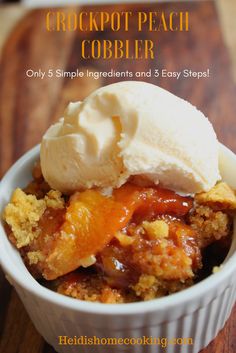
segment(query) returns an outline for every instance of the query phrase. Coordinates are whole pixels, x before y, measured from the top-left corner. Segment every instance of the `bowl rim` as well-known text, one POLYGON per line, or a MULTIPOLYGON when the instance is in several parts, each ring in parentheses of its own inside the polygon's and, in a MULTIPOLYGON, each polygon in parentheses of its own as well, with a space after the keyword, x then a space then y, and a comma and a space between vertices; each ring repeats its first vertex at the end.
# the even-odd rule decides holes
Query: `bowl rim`
MULTIPOLYGON (((162 311, 168 310, 182 304, 186 305, 195 301, 198 297, 203 297, 212 290, 215 298, 219 293, 224 291, 226 287, 221 285, 236 272, 236 251, 233 252, 219 272, 213 274, 196 284, 186 289, 168 296, 151 300, 131 303, 115 304, 109 304, 89 302, 76 299, 57 293, 45 287, 37 282, 30 274, 26 267, 24 273, 17 266, 8 255, 8 251, 0 251, 0 263, 10 283, 14 282, 31 294, 50 303, 66 308, 85 313, 112 315, 120 315, 143 314, 159 310, 162 311)), ((16 161, 4 176, 0 182, 0 199, 5 186, 11 176, 16 175, 27 162, 33 163, 39 154, 40 145, 37 145, 24 154, 21 158, 16 161)), ((9 241, 1 221, 0 228, 0 248, 4 249, 4 241, 10 245, 10 252, 17 251, 9 241)), ((234 159, 236 165, 236 155, 224 145, 220 144, 220 148, 223 153, 234 159)), ((232 244, 236 242, 235 236, 232 244)), ((192 310, 194 312, 194 304, 192 310)))

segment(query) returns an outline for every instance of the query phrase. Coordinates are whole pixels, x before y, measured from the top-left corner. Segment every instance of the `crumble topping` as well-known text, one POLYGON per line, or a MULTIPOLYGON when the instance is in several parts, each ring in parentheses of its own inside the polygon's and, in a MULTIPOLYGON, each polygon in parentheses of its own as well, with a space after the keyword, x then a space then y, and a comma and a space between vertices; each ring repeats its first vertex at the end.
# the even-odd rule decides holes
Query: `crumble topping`
POLYGON ((119 231, 115 233, 115 236, 118 240, 120 244, 124 247, 131 245, 134 241, 135 240, 134 237, 131 237, 126 234, 119 231))
POLYGON ((224 182, 220 182, 214 186, 210 191, 201 193, 196 195, 196 199, 197 203, 209 206, 213 208, 213 209, 228 210, 226 209, 232 210, 236 210, 236 197, 234 191, 224 182))
POLYGON ((134 297, 127 295, 124 291, 120 289, 112 288, 108 285, 105 282, 102 277, 91 274, 89 276, 77 275, 69 274, 62 279, 58 286, 57 291, 58 293, 72 297, 76 299, 84 300, 92 302, 100 302, 108 304, 112 304, 116 303, 117 304, 121 303, 134 301, 134 297))
POLYGON ((40 231, 37 227, 39 220, 43 214, 46 208, 46 204, 44 200, 39 200, 33 195, 26 195, 21 189, 17 188, 14 192, 11 199, 10 203, 6 207, 4 213, 4 218, 8 225, 10 226, 15 238, 17 248, 20 248, 24 246, 29 245, 32 240, 39 235, 40 231))
POLYGON ((156 277, 152 275, 142 274, 139 279, 137 283, 133 286, 132 287, 135 292, 137 296, 143 298, 143 300, 148 300, 156 298, 158 293, 158 281, 156 277))
POLYGON ((59 209, 64 208, 65 203, 60 192, 52 190, 48 192, 44 199, 37 199, 35 195, 27 195, 24 191, 18 188, 13 192, 10 202, 6 207, 3 216, 8 225, 10 226, 15 239, 15 243, 17 248, 21 248, 30 244, 33 240, 39 236, 40 232, 40 228, 38 227, 38 223, 47 208, 59 209))
POLYGON ((212 272, 215 273, 220 272, 223 266, 224 265, 219 265, 221 266, 214 266, 212 272))
POLYGON ((150 239, 156 239, 167 238, 169 233, 169 227, 167 223, 165 221, 161 220, 155 220, 157 221, 150 222, 144 221, 142 225, 145 230, 147 233, 150 239))
POLYGON ((43 261, 45 258, 45 256, 39 251, 31 251, 27 253, 27 255, 29 262, 30 265, 34 265, 38 263, 39 261, 43 261))
POLYGON ((199 241, 201 247, 205 247, 215 241, 227 236, 229 234, 231 222, 229 216, 225 213, 221 211, 215 211, 207 206, 199 205, 201 206, 196 207, 193 213, 190 217, 190 226, 200 234, 199 241))
POLYGON ((150 275, 142 274, 139 278, 138 282, 131 288, 134 290, 137 297, 145 301, 161 297, 179 291, 192 285, 194 283, 190 280, 182 281, 169 281, 161 280, 154 276, 150 275))
POLYGON ((62 196, 61 192, 54 190, 50 190, 46 195, 44 199, 47 207, 55 209, 63 209, 65 206, 65 202, 62 196))

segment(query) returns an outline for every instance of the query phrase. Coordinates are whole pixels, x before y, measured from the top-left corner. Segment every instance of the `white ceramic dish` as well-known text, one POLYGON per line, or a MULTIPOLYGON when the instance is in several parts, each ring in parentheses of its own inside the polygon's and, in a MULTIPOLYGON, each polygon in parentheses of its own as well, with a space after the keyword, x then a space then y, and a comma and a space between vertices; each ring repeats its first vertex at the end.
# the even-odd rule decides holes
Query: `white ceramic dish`
MULTIPOLYGON (((222 270, 190 288, 167 297, 146 302, 127 304, 112 305, 79 301, 56 293, 40 285, 30 274, 25 267, 18 252, 9 242, 2 224, 0 224, 0 258, 2 267, 8 280, 15 288, 36 328, 49 344, 53 346, 59 353, 90 352, 128 352, 137 353, 142 352, 155 353, 161 350, 161 346, 149 345, 144 346, 138 345, 96 346, 58 345, 58 336, 78 337, 82 336, 110 337, 141 337, 180 338, 193 338, 193 345, 170 345, 164 350, 169 353, 197 353, 213 339, 224 325, 230 313, 236 298, 236 232, 234 232, 234 239, 229 253, 225 261, 222 270)), ((2 180, 0 186, 0 213, 7 203, 13 190, 19 186, 23 188, 31 178, 32 163, 38 158, 39 146, 36 146, 15 163, 2 180)), ((221 144, 220 149, 220 164, 221 174, 224 180, 236 189, 236 155, 221 144)))

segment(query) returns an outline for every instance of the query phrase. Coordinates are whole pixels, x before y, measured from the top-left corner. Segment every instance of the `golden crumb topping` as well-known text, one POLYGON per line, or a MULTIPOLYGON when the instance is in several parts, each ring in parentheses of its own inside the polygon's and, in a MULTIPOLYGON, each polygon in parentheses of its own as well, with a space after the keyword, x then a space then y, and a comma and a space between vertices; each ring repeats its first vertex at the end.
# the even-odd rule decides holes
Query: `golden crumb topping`
POLYGON ((10 203, 6 206, 3 217, 7 223, 11 228, 14 237, 16 241, 17 249, 29 245, 40 234, 40 230, 38 227, 38 223, 46 209, 48 207, 56 209, 64 207, 64 201, 62 197, 60 192, 52 190, 48 192, 44 199, 38 199, 33 195, 28 195, 23 191, 18 187, 13 193, 10 203))
POLYGON ((201 193, 197 195, 196 196, 195 198, 198 204, 204 204, 210 206, 215 209, 226 210, 224 209, 236 210, 236 197, 234 192, 225 182, 221 182, 217 184, 210 190, 211 191, 201 193))
POLYGON ((142 297, 144 301, 145 300, 149 300, 153 299, 157 297, 158 287, 158 281, 156 277, 152 275, 142 274, 139 279, 137 283, 133 286, 132 287, 138 297, 142 297))
POLYGON ((33 195, 27 195, 18 187, 14 192, 11 199, 10 203, 6 207, 4 213, 4 218, 5 220, 11 228, 13 233, 16 240, 16 247, 20 248, 29 244, 34 238, 38 236, 40 231, 37 227, 39 220, 43 214, 46 208, 46 204, 44 200, 39 200, 33 195))
POLYGON ((221 270, 223 267, 222 263, 220 266, 214 266, 212 270, 213 275, 214 274, 220 271, 221 271, 221 270))
POLYGON ((106 283, 100 276, 96 276, 92 275, 80 278, 79 274, 78 277, 72 273, 64 277, 64 278, 57 288, 58 293, 73 297, 78 299, 83 300, 94 302, 110 303, 122 303, 128 301, 133 301, 135 300, 129 300, 128 296, 125 296, 121 289, 117 289, 109 287, 106 283))
POLYGON ((65 202, 62 196, 61 192, 54 190, 50 190, 45 197, 45 201, 48 208, 49 207, 55 209, 61 209, 65 207, 65 202))
POLYGON ((122 231, 119 231, 115 233, 115 237, 123 247, 125 247, 131 245, 134 241, 134 237, 131 237, 126 234, 121 232, 122 231))
POLYGON ((30 265, 36 264, 40 261, 43 261, 45 258, 43 254, 39 251, 31 251, 27 253, 27 255, 29 262, 30 265))
POLYGON ((169 227, 167 223, 165 221, 161 220, 157 220, 152 222, 144 221, 142 225, 145 230, 147 233, 149 238, 152 239, 156 239, 167 238, 169 233, 169 227))
POLYGON ((134 285, 131 286, 139 300, 141 299, 145 301, 161 297, 178 291, 188 287, 192 285, 193 284, 191 280, 173 281, 175 280, 169 281, 161 280, 156 277, 152 275, 144 274, 142 274, 139 278, 138 282, 134 285))
POLYGON ((221 211, 213 211, 210 207, 201 205, 195 208, 193 213, 190 217, 190 224, 193 229, 199 232, 200 236, 199 241, 201 247, 205 247, 215 241, 227 236, 229 234, 230 224, 230 220, 229 216, 221 211))

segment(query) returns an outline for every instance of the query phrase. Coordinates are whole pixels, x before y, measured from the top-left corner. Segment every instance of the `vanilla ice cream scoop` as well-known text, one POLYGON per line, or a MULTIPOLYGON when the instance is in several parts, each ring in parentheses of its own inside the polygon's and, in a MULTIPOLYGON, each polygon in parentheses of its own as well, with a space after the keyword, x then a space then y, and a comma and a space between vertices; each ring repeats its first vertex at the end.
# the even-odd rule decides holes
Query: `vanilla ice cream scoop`
POLYGON ((212 126, 206 117, 192 105, 184 100, 157 86, 148 83, 131 81, 133 82, 121 82, 106 86, 95 91, 82 102, 70 103, 64 115, 56 124, 51 126, 43 137, 41 147, 41 164, 44 177, 52 188, 68 193, 78 190, 95 187, 118 187, 125 183, 131 176, 141 176, 156 184, 160 183, 165 187, 178 191, 193 193, 210 190, 220 177, 218 167, 218 142, 212 126))

